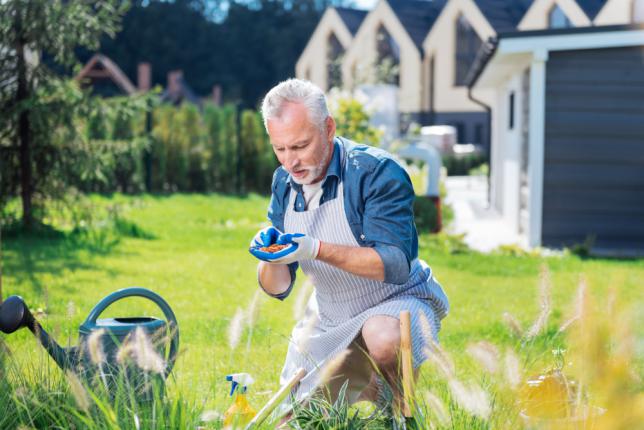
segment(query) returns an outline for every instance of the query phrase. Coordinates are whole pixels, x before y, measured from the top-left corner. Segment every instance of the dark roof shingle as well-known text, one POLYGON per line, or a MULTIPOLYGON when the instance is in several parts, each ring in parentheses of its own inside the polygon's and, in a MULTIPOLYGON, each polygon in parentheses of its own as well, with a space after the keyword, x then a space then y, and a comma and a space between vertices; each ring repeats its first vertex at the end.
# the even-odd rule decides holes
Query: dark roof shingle
POLYGON ((497 33, 501 32, 514 31, 534 0, 474 0, 479 9, 497 33))
POLYGON ((594 20, 597 15, 602 8, 605 4, 607 0, 577 0, 577 4, 581 7, 590 20, 594 20))
POLYGON ((353 36, 356 34, 358 29, 368 12, 368 11, 354 9, 341 7, 335 7, 336 12, 337 12, 353 36))
POLYGON ((445 4, 446 0, 389 0, 388 3, 420 51, 422 52, 422 44, 445 4))

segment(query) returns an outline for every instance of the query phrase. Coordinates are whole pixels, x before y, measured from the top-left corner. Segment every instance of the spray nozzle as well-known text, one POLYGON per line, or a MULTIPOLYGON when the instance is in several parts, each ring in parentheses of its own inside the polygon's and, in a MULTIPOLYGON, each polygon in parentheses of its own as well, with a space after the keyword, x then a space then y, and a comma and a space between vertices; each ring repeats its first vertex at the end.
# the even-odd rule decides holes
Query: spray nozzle
POLYGON ((230 394, 232 396, 239 385, 241 386, 240 393, 244 394, 247 390, 248 386, 252 385, 254 381, 250 374, 244 373, 237 373, 235 374, 227 375, 226 378, 227 381, 232 383, 230 394))

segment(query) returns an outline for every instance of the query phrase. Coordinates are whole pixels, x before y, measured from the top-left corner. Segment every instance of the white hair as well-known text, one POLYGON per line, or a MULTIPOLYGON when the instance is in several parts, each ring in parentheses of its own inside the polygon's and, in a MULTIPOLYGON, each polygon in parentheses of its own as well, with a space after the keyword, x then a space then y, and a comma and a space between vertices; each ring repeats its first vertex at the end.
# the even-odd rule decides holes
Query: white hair
POLYGON ((326 98, 322 90, 311 82, 304 80, 292 78, 282 82, 275 86, 268 92, 263 100, 261 110, 265 127, 268 130, 267 126, 268 120, 280 117, 285 103, 301 103, 307 109, 311 122, 317 126, 322 132, 326 131, 326 120, 329 115, 326 98))

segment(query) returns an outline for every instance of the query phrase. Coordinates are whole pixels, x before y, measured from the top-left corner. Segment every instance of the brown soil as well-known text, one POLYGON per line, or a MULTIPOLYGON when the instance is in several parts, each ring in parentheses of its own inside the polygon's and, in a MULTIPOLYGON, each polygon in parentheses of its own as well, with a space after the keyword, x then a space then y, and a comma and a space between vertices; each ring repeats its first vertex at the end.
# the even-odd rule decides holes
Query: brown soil
POLYGON ((259 250, 264 252, 275 253, 287 247, 289 245, 283 244, 274 244, 267 247, 263 247, 259 248, 259 250))

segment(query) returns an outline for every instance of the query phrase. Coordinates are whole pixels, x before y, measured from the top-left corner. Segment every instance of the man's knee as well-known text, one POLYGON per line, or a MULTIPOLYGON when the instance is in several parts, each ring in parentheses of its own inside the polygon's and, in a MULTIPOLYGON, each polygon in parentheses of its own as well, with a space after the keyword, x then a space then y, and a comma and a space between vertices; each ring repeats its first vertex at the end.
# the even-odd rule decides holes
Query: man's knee
POLYGON ((391 367, 396 366, 400 344, 400 335, 399 320, 395 318, 383 315, 378 315, 368 319, 363 326, 362 331, 363 338, 370 356, 379 367, 391 367))

